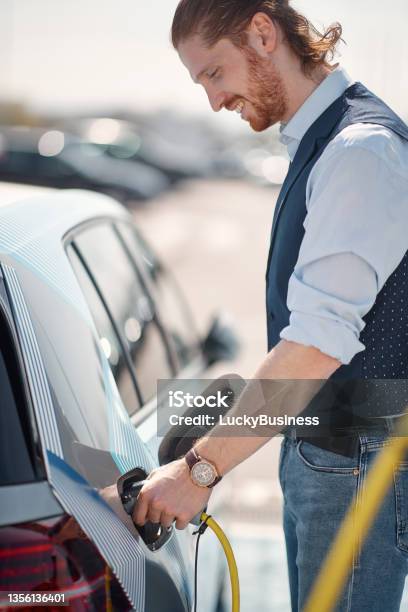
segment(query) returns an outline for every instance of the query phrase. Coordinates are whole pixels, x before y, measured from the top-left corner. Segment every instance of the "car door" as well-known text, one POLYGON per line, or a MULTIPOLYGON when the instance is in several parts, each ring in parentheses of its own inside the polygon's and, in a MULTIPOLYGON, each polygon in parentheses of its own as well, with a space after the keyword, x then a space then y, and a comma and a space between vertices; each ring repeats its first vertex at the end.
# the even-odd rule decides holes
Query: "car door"
MULTIPOLYGON (((109 313, 124 352, 128 355, 127 362, 140 402, 138 409, 128 411, 139 435, 149 449, 156 460, 162 439, 157 434, 157 381, 161 379, 187 378, 197 378, 197 389, 202 387, 206 364, 201 349, 201 343, 186 303, 171 275, 159 262, 131 222, 110 222, 105 221, 80 228, 71 241, 69 256, 94 317, 103 344, 108 334, 105 326, 101 325, 99 310, 102 302, 109 313), (137 342, 144 342, 144 347, 138 350, 137 342), (134 329, 134 336, 128 332, 134 329)), ((207 568, 205 576, 199 576, 200 600, 208 611, 216 609, 223 578, 221 553, 215 540, 208 538, 201 545, 201 556, 207 568)), ((177 534, 182 550, 191 549, 191 537, 188 531, 177 534)), ((117 349, 112 354, 112 348, 107 345, 107 355, 114 373, 117 349)), ((116 381, 121 394, 123 386, 115 374, 116 381)))
MULTIPOLYGON (((157 378, 172 378, 175 372, 174 357, 169 347, 168 339, 155 313, 155 305, 131 259, 129 259, 118 235, 109 221, 81 226, 70 238, 67 248, 67 254, 91 313, 98 333, 100 344, 116 382, 120 397, 129 415, 135 415, 155 397, 157 378)), ((188 533, 178 533, 174 531, 173 536, 160 551, 154 553, 156 571, 152 573, 146 586, 146 597, 158 597, 152 581, 159 580, 163 585, 166 572, 173 577, 176 595, 178 589, 187 604, 191 597, 191 546, 188 533), (156 564, 161 558, 161 570, 156 564), (162 578, 158 574, 165 572, 162 578)), ((148 443, 144 448, 150 447, 150 465, 133 454, 132 463, 126 462, 126 468, 143 467, 146 473, 157 464, 157 446, 148 443)), ((131 426, 131 421, 127 420, 128 425, 122 440, 137 436, 136 430, 131 426), (132 435, 129 426, 134 430, 132 435)), ((175 593, 170 597, 169 589, 163 587, 163 592, 173 601, 172 606, 182 604, 175 602, 175 593)), ((94 466, 91 471, 95 471, 97 462, 84 458, 84 464, 94 466)), ((142 445, 138 436, 138 447, 142 445)), ((96 478, 93 473, 88 478, 96 478)))
MULTIPOLYGON (((203 344, 194 322, 193 314, 190 310, 188 304, 172 274, 158 258, 133 223, 124 221, 116 221, 115 227, 129 256, 138 268, 155 303, 157 315, 165 331, 175 359, 176 376, 182 386, 185 380, 190 391, 199 393, 211 382, 208 364, 202 348, 203 344)), ((206 568, 205 572, 199 572, 197 580, 199 603, 203 610, 212 610, 221 609, 220 603, 225 571, 225 565, 218 544, 212 537, 200 539, 200 566, 206 568)), ((132 421, 135 425, 139 434, 146 444, 157 454, 163 455, 162 437, 158 437, 159 422, 157 412, 161 408, 156 397, 140 411, 132 415, 132 421)), ((220 510, 223 504, 219 497, 215 508, 220 510)))

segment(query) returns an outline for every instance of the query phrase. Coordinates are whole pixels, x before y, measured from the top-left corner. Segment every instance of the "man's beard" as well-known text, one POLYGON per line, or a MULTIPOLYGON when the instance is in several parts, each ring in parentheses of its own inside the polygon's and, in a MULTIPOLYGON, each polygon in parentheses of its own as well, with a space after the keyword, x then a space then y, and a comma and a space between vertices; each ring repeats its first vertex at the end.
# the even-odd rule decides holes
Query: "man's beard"
POLYGON ((249 76, 248 99, 253 107, 254 111, 248 119, 251 126, 254 131, 260 132, 282 120, 286 113, 287 109, 287 94, 280 74, 276 68, 272 63, 258 55, 255 50, 247 46, 242 49, 247 59, 249 72, 249 76))

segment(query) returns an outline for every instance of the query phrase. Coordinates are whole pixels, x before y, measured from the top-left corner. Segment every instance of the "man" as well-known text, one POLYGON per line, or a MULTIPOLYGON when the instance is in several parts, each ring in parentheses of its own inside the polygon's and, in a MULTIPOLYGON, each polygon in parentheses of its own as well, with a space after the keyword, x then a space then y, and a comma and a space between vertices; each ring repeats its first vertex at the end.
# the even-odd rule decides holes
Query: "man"
MULTIPOLYGON (((408 360, 407 268, 408 172, 408 128, 386 105, 358 83, 353 83, 341 67, 329 64, 342 33, 338 23, 322 35, 285 0, 181 0, 175 15, 172 32, 173 44, 194 82, 204 87, 213 111, 234 110, 258 133, 280 121, 281 136, 292 162, 275 210, 267 272, 268 353, 253 379, 370 380, 407 378, 408 360)), ((300 438, 296 432, 287 432, 281 451, 280 476, 284 494, 284 522, 293 610, 301 610, 341 521, 368 468, 403 409, 387 392, 374 393, 369 387, 369 401, 360 402, 360 418, 376 417, 379 431, 374 435, 364 429, 344 437, 300 438)), ((198 441, 187 456, 155 471, 140 494, 133 518, 139 525, 149 520, 182 529, 207 504, 214 482, 260 448, 266 439, 207 436, 198 441)), ((341 611, 398 611, 408 564, 408 472, 400 470, 364 547, 356 552, 352 571, 338 607, 341 611)), ((336 397, 317 393, 316 407, 333 421, 333 431, 347 423, 347 407, 358 407, 357 396, 345 392, 336 397)))

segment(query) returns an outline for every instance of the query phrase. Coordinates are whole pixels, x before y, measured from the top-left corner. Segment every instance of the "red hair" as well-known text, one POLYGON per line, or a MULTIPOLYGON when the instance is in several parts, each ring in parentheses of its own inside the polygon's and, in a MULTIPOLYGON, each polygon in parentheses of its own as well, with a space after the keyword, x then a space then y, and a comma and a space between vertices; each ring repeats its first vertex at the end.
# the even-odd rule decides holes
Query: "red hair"
POLYGON ((318 65, 330 66, 329 61, 333 59, 337 46, 342 34, 342 29, 339 23, 332 24, 324 33, 319 32, 308 19, 291 7, 288 0, 181 0, 178 5, 173 20, 171 35, 173 46, 177 49, 181 42, 196 34, 200 35, 209 48, 223 38, 228 38, 238 46, 245 44, 246 38, 245 32, 255 14, 260 12, 266 14, 272 20, 279 25, 290 48, 300 60, 304 73, 309 73, 318 65))

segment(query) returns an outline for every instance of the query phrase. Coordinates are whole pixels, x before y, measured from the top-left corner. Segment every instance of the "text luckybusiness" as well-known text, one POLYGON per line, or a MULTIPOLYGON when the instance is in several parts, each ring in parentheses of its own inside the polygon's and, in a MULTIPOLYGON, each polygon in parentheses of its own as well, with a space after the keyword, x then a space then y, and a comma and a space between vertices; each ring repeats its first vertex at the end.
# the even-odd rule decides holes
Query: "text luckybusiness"
MULTIPOLYGON (((207 414, 202 414, 193 416, 172 414, 168 417, 170 426, 178 425, 213 426, 217 424, 221 426, 234 426, 247 427, 253 429, 260 426, 276 426, 280 427, 285 426, 319 426, 319 417, 305 417, 299 416, 295 417, 287 415, 273 416, 266 414, 260 414, 256 416, 244 415, 222 415, 214 416, 207 414)), ((221 391, 217 391, 216 395, 196 395, 179 391, 169 391, 169 408, 201 408, 205 406, 211 408, 231 408, 227 401, 232 399, 228 393, 223 395, 221 391)))
POLYGON ((182 415, 172 414, 169 418, 169 424, 172 426, 176 425, 215 426, 213 425, 247 427, 252 429, 263 426, 319 426, 319 417, 303 417, 299 416, 295 417, 286 415, 274 416, 263 414, 255 416, 243 415, 218 415, 218 417, 207 415, 186 416, 182 415))

